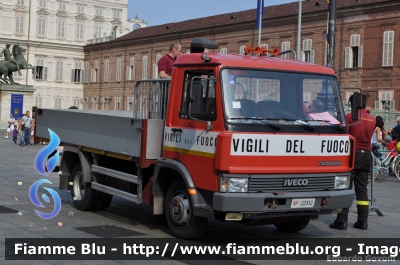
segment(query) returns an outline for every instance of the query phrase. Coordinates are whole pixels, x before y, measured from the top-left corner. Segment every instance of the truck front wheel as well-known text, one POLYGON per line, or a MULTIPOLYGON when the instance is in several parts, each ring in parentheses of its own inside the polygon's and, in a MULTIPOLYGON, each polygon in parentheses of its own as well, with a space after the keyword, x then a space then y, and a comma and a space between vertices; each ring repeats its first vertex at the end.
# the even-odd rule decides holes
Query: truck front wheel
POLYGON ((82 169, 80 163, 77 163, 74 168, 71 175, 72 181, 72 186, 71 193, 73 200, 75 206, 78 210, 87 211, 93 210, 96 205, 97 201, 96 195, 96 191, 91 188, 91 184, 83 181, 83 174, 82 169))
POLYGON ((167 222, 171 231, 172 231, 173 235, 179 238, 196 238, 201 236, 205 230, 207 222, 207 218, 199 217, 194 215, 190 198, 188 194, 186 185, 183 182, 179 181, 172 184, 168 190, 165 202, 165 210, 167 222))
POLYGON ((310 216, 303 216, 297 219, 292 222, 288 223, 274 224, 275 227, 282 231, 289 232, 297 232, 303 230, 308 224, 310 220, 310 216))

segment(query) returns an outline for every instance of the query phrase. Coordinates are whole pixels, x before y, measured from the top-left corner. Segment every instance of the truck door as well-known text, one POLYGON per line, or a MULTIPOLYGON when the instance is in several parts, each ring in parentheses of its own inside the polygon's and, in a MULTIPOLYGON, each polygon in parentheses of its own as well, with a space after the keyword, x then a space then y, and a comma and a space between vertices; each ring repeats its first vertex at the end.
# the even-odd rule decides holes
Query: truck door
POLYGON ((219 90, 219 86, 213 69, 206 69, 202 70, 186 70, 183 75, 177 77, 176 84, 182 84, 182 87, 171 90, 170 99, 171 104, 167 118, 164 139, 164 157, 181 161, 189 171, 196 187, 210 190, 217 191, 218 185, 215 169, 215 154, 217 137, 220 130, 220 120, 222 116, 220 105, 219 90), (207 131, 207 122, 210 122, 213 128, 207 131))

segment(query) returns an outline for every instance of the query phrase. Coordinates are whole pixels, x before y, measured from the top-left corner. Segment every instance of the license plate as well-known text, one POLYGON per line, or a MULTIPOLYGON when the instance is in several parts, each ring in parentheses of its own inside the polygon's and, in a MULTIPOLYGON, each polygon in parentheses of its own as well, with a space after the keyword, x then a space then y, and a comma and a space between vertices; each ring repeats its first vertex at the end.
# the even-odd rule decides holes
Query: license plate
POLYGON ((304 199, 293 199, 292 201, 291 208, 306 208, 313 207, 315 202, 315 198, 308 198, 304 199))

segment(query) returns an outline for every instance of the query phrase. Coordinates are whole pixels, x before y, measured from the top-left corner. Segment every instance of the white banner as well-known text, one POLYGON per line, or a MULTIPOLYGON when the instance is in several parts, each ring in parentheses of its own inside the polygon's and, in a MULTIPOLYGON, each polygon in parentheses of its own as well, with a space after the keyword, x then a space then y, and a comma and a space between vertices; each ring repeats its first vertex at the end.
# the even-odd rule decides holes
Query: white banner
POLYGON ((165 127, 164 136, 164 146, 175 148, 183 149, 193 151, 197 151, 206 153, 215 154, 216 146, 216 140, 219 132, 208 132, 205 130, 195 130, 180 128, 178 129, 182 129, 182 132, 173 132, 171 127, 165 127))
POLYGON ((230 154, 238 156, 349 156, 351 149, 351 144, 349 136, 325 136, 313 135, 307 136, 285 135, 273 135, 241 134, 234 134, 232 138, 231 149, 230 154))

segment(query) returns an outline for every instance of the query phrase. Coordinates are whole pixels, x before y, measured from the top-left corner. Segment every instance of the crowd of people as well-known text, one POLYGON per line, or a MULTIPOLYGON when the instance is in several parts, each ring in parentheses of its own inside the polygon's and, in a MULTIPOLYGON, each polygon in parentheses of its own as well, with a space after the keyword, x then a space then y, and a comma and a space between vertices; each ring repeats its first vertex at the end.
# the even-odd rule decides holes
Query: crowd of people
POLYGON ((15 145, 25 146, 34 144, 35 117, 30 115, 30 111, 26 111, 26 113, 16 120, 11 113, 8 122, 8 126, 6 131, 6 135, 3 137, 6 139, 12 139, 15 145), (18 136, 19 137, 19 144, 18 141, 18 136), (10 138, 9 137, 10 134, 10 138))

